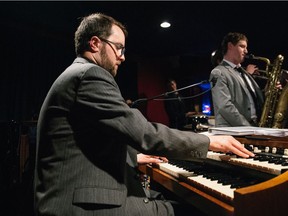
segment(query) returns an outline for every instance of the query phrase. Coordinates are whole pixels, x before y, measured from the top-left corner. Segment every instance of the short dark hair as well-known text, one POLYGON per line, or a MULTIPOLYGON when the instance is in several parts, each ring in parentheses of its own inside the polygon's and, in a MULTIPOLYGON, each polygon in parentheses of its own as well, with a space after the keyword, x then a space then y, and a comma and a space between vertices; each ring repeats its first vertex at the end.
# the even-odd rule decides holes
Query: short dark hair
POLYGON ((244 34, 236 32, 229 32, 223 39, 221 44, 222 54, 225 55, 227 51, 228 47, 227 49, 227 46, 230 41, 233 45, 235 45, 241 40, 246 40, 244 41, 248 42, 248 40, 246 36, 244 34))
POLYGON ((75 33, 74 39, 76 55, 83 54, 83 52, 89 50, 89 42, 92 36, 97 36, 103 38, 107 38, 111 35, 111 31, 112 25, 115 25, 119 27, 123 32, 126 38, 128 35, 128 33, 125 26, 123 24, 111 17, 101 13, 95 13, 90 15, 83 18, 75 33))

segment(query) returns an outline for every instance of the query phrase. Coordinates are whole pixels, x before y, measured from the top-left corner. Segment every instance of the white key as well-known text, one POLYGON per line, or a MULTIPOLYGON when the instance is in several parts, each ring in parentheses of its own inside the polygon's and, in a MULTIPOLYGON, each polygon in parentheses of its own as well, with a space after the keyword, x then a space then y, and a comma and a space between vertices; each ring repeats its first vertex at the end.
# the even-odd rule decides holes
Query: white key
POLYGON ((254 168, 258 170, 270 173, 270 174, 279 175, 281 174, 281 170, 284 168, 283 166, 278 164, 268 163, 267 161, 263 161, 253 160, 253 158, 246 159, 242 158, 231 158, 230 161, 240 165, 245 165, 251 168, 254 168))
POLYGON ((159 169, 177 178, 179 178, 179 175, 189 176, 194 175, 193 172, 190 172, 184 169, 168 163, 159 163, 159 169))
POLYGON ((224 195, 232 199, 234 198, 234 193, 235 189, 229 187, 232 185, 222 185, 221 183, 217 183, 217 181, 215 180, 213 181, 204 177, 202 176, 204 175, 197 175, 199 176, 194 176, 188 177, 188 179, 210 189, 213 191, 216 191, 222 195, 224 195))
MULTIPOLYGON (((240 166, 249 167, 249 168, 254 169, 268 173, 275 175, 280 175, 282 170, 283 169, 287 168, 281 165, 282 164, 269 163, 266 161, 261 161, 255 160, 252 158, 244 159, 246 158, 241 158, 231 157, 230 159, 229 157, 229 162, 231 162, 240 166)), ((221 161, 221 160, 220 156, 224 156, 226 154, 221 153, 217 153, 215 152, 209 151, 207 155, 207 158, 214 160, 221 161)))
POLYGON ((207 158, 218 161, 221 161, 220 156, 226 155, 224 153, 220 153, 209 151, 208 150, 207 157, 207 158))

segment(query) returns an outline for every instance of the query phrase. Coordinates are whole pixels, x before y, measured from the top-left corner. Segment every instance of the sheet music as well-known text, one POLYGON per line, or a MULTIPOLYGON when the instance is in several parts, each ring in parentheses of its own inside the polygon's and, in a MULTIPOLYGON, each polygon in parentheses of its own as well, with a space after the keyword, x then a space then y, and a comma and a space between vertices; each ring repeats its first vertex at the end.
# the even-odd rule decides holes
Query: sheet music
POLYGON ((261 127, 243 126, 239 126, 241 127, 210 127, 208 130, 209 133, 213 135, 232 135, 236 136, 243 135, 263 135, 270 136, 283 137, 288 136, 288 129, 269 128, 261 127))

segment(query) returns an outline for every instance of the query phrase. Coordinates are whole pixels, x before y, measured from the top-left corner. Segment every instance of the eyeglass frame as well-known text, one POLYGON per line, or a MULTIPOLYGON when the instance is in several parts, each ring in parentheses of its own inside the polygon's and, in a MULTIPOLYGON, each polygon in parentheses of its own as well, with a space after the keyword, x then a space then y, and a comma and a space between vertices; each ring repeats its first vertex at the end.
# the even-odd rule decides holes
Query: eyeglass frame
POLYGON ((106 43, 114 50, 114 49, 111 44, 113 44, 116 48, 117 50, 121 50, 121 52, 119 56, 117 55, 118 57, 122 57, 125 53, 125 46, 122 45, 122 44, 114 42, 111 41, 100 37, 98 37, 100 40, 106 43))

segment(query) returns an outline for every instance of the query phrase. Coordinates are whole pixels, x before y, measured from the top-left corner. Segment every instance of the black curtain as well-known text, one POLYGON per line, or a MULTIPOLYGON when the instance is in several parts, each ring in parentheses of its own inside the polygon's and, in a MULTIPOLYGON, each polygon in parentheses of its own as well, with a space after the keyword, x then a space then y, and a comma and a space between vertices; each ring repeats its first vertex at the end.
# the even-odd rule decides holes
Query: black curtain
POLYGON ((49 29, 44 27, 29 26, 24 23, 1 23, 2 29, 6 30, 0 34, 0 44, 1 50, 0 54, 1 64, 0 96, 1 100, 0 121, 9 121, 13 120, 20 121, 28 121, 38 115, 41 105, 51 85, 56 78, 75 58, 73 43, 73 34, 60 34, 60 32, 52 31, 53 28, 49 29))

